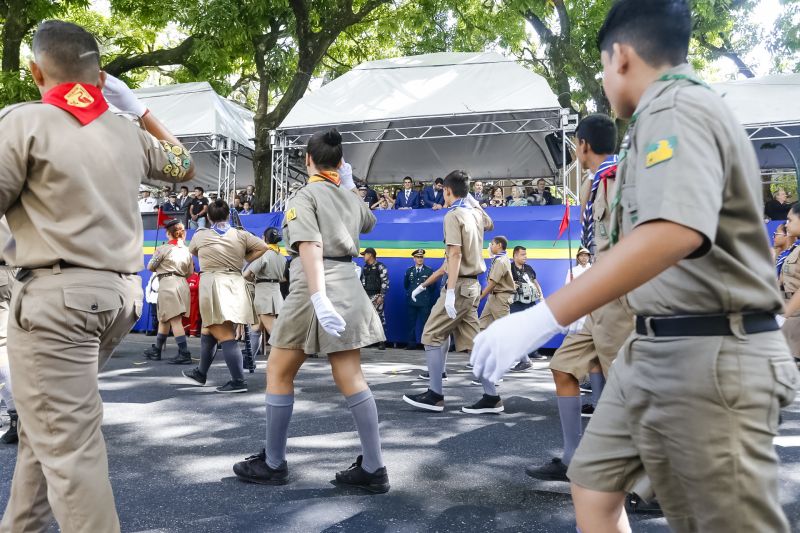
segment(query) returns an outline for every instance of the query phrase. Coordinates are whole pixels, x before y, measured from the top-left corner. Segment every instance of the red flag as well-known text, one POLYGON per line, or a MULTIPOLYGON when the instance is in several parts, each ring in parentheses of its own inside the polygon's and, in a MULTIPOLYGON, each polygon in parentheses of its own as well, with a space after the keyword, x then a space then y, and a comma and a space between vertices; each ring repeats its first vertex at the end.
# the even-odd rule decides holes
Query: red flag
POLYGON ((158 228, 163 227, 165 222, 171 219, 170 218, 170 217, 163 212, 162 208, 158 208, 157 221, 157 226, 158 228))
POLYGON ((569 198, 567 195, 565 198, 565 211, 561 223, 559 227, 559 232, 556 240, 560 239, 569 226, 570 210, 570 205, 569 198))

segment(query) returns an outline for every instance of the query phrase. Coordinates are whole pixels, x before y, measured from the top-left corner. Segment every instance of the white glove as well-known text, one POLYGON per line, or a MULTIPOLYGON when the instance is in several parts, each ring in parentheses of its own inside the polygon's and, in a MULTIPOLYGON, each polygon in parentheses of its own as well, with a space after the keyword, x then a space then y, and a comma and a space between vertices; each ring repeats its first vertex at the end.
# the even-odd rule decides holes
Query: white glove
POLYGON ((455 319, 457 317, 457 313, 455 307, 455 293, 454 289, 447 289, 445 299, 445 310, 447 314, 451 319, 455 319))
POLYGON ((416 302, 416 297, 420 294, 426 290, 426 288, 421 285, 420 285, 412 291, 411 297, 412 301, 416 302))
POLYGON ((317 292, 310 297, 317 317, 324 330, 329 334, 336 337, 340 337, 341 333, 345 331, 346 323, 342 316, 335 310, 332 303, 323 292, 317 292))
POLYGON ((124 82, 107 73, 105 84, 102 91, 106 100, 123 113, 135 115, 141 117, 146 113, 147 109, 145 105, 140 101, 129 87, 124 82))
POLYGON ((565 333, 567 329, 557 323, 545 301, 527 310, 509 315, 495 322, 484 331, 476 336, 470 362, 474 365, 473 372, 478 379, 484 378, 496 384, 506 371, 525 354, 528 354, 536 350, 558 333, 565 333))
POLYGON ((786 318, 782 315, 776 315, 776 317, 775 318, 778 325, 781 329, 786 321, 786 318))
POLYGON ((352 170, 352 166, 348 163, 343 160, 343 164, 339 167, 338 171, 341 183, 345 190, 352 190, 356 188, 353 178, 352 170))

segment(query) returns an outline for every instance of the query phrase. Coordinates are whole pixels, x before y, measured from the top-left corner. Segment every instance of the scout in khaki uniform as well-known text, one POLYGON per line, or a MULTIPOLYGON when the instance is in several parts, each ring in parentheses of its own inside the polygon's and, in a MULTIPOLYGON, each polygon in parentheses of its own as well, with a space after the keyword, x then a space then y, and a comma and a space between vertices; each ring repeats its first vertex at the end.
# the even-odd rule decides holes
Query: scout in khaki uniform
MULTIPOLYGON (((800 314, 791 302, 792 298, 800 292, 800 247, 796 243, 789 248, 788 253, 782 260, 780 272, 781 285, 786 305, 785 321, 782 326, 782 330, 787 341, 790 352, 796 361, 800 361, 800 314)), ((792 236, 800 235, 800 204, 794 204, 788 215, 786 226, 786 232, 792 236)))
POLYGON ((510 314, 510 307, 516 288, 511 271, 511 265, 507 253, 508 240, 502 236, 496 236, 490 243, 489 251, 492 256, 492 261, 487 280, 487 284, 481 294, 481 299, 488 297, 487 301, 479 318, 481 330, 486 329, 492 322, 510 314))
POLYGON ((621 152, 611 235, 613 246, 589 271, 533 309, 496 322, 476 339, 473 354, 476 375, 492 378, 520 354, 538 346, 575 319, 625 294, 636 317, 636 330, 614 362, 602 398, 568 469, 580 531, 631 531, 623 509, 624 495, 644 472, 649 476, 671 529, 677 532, 788 532, 790 528, 778 498, 778 460, 773 444, 781 407, 791 403, 800 380, 774 315, 784 308, 778 292, 762 217, 762 194, 757 159, 745 132, 722 99, 698 79, 686 60, 692 28, 690 9, 684 0, 622 0, 614 4, 598 36, 606 94, 619 117, 632 119, 621 152))
MULTIPOLYGON (((422 338, 425 349, 430 382, 428 391, 418 394, 405 394, 403 400, 413 406, 427 411, 442 412, 444 408, 442 381, 450 344, 450 334, 454 335, 457 351, 469 350, 472 346, 472 340, 478 332, 479 324, 477 312, 481 291, 477 277, 486 270, 482 255, 484 227, 493 228, 492 222, 469 193, 469 176, 465 171, 457 170, 452 172, 445 178, 444 185, 445 204, 449 211, 444 218, 444 240, 446 247, 446 265, 447 281, 426 323, 422 338)), ((504 409, 493 382, 483 381, 485 394, 479 403, 469 407, 470 412, 500 413, 504 409)), ((439 277, 435 274, 418 287, 417 291, 423 290, 439 277)))
POLYGON ((236 336, 236 326, 242 324, 255 324, 258 320, 253 305, 253 300, 241 271, 243 263, 255 261, 267 251, 267 244, 252 234, 242 229, 234 228, 229 224, 230 208, 224 200, 218 198, 209 204, 207 216, 211 227, 197 230, 189 243, 189 252, 198 257, 201 271, 199 297, 201 319, 205 332, 201 333, 201 354, 199 367, 182 373, 192 384, 205 386, 209 369, 213 360, 219 342, 232 380, 215 389, 221 393, 247 393, 247 384, 244 378, 242 354, 236 336))
MULTIPOLYGON (((16 444, 18 440, 18 427, 19 421, 14 401, 7 348, 7 326, 9 318, 9 306, 11 298, 11 291, 14 278, 14 272, 4 259, 2 249, 0 249, 0 397, 6 405, 6 409, 10 419, 10 426, 0 438, 0 443, 7 444, 16 444)), ((11 237, 7 222, 4 217, 0 221, 0 247, 4 247, 11 237)))
MULTIPOLYGON (((545 464, 526 467, 526 474, 538 479, 568 482, 567 468, 580 441, 583 430, 581 397, 579 383, 589 376, 592 389, 593 405, 600 398, 609 369, 620 349, 633 330, 634 324, 633 316, 624 296, 589 314, 585 319, 582 327, 566 338, 551 360, 550 367, 556 387, 556 397, 562 431, 564 453, 561 458, 554 458, 545 464)), ((581 121, 576 130, 576 154, 582 167, 589 169, 591 178, 586 180, 582 189, 582 243, 590 250, 594 250, 596 261, 600 260, 610 247, 611 203, 616 190, 617 157, 613 153, 617 143, 617 129, 612 119, 604 115, 589 115, 581 121)))
POLYGON ((38 27, 32 45, 35 61, 31 63, 31 74, 42 94, 42 101, 15 105, 0 111, 0 215, 6 215, 13 239, 2 254, 7 263, 21 269, 13 288, 8 333, 8 349, 16 406, 20 416, 19 447, 9 502, 0 525, 0 533, 47 530, 54 515, 63 532, 115 532, 120 530, 109 479, 105 443, 101 432, 102 406, 96 376, 119 342, 129 331, 142 310, 142 288, 138 272, 142 266, 142 224, 136 201, 140 181, 145 178, 175 181, 190 179, 194 173, 188 153, 122 82, 100 72, 98 46, 92 35, 74 24, 48 20, 38 27), (142 127, 109 111, 106 97, 118 110, 139 117, 142 127))
POLYGON ((161 353, 171 328, 179 349, 178 355, 168 362, 172 364, 191 364, 191 355, 188 349, 182 319, 190 314, 190 300, 189 287, 186 279, 194 273, 194 264, 193 259, 184 243, 186 233, 183 225, 180 221, 173 219, 164 224, 170 241, 156 249, 147 267, 159 280, 157 310, 159 323, 156 343, 144 352, 146 358, 152 360, 161 360, 161 353))
MULTIPOLYGON (((284 300, 280 290, 280 283, 285 282, 286 260, 281 254, 278 244, 282 239, 278 228, 271 227, 266 229, 263 236, 269 249, 263 255, 248 265, 244 272, 245 279, 255 284, 255 292, 254 305, 261 326, 267 335, 271 334, 275 320, 280 313, 284 300)), ((251 345, 255 354, 260 341, 251 345)))
POLYGON ((286 249, 293 258, 290 263, 291 290, 278 317, 270 341, 272 347, 267 372, 267 390, 266 403, 267 437, 265 450, 233 466, 234 474, 243 481, 271 485, 285 484, 288 480, 288 467, 285 459, 289 425, 294 403, 294 379, 308 354, 321 353, 328 354, 334 380, 352 413, 363 451, 351 467, 336 474, 336 483, 355 486, 373 493, 384 493, 391 489, 382 456, 376 404, 360 367, 360 348, 385 340, 380 320, 353 269, 353 258, 359 255, 359 235, 371 231, 377 221, 367 205, 356 195, 342 187, 337 169, 342 165, 341 135, 334 129, 314 134, 308 142, 305 159, 310 182, 288 199, 283 231, 286 249))

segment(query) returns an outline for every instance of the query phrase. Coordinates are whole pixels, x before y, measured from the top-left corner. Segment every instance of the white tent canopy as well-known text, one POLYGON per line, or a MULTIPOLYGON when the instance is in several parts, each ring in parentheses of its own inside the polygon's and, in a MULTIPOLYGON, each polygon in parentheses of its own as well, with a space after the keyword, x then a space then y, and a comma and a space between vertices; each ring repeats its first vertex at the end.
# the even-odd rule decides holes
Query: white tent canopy
POLYGON ((741 124, 745 126, 758 154, 761 167, 765 169, 793 168, 794 164, 784 149, 766 149, 762 147, 765 143, 780 143, 792 151, 796 158, 800 159, 800 74, 786 74, 761 77, 716 84, 712 86, 723 98, 731 108, 741 124))
POLYGON ((233 177, 237 188, 253 183, 252 153, 254 149, 254 132, 253 113, 237 104, 220 96, 207 82, 196 82, 139 89, 134 92, 160 121, 192 151, 198 173, 189 186, 201 185, 207 190, 225 189, 227 185, 233 188, 233 177))
POLYGON ((559 130, 561 110, 556 97, 544 79, 513 61, 494 53, 436 53, 367 62, 302 98, 279 127, 276 140, 279 150, 303 146, 311 133, 333 126, 343 133, 345 159, 352 164, 354 175, 375 184, 397 182, 407 175, 427 181, 457 168, 467 169, 474 178, 529 178, 555 175, 556 166, 545 142, 545 136, 559 130))

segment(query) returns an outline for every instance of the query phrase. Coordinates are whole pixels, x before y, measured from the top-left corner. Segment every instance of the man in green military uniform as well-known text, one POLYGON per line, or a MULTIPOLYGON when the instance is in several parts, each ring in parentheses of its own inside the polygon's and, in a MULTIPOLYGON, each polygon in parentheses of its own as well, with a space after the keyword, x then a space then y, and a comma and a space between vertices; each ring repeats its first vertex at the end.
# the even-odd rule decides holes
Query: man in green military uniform
POLYGON ((415 350, 420 348, 420 340, 423 329, 431 310, 435 296, 435 286, 423 287, 420 291, 416 291, 433 273, 432 269, 424 264, 425 249, 417 249, 412 254, 415 264, 406 270, 404 278, 404 287, 406 294, 406 301, 408 312, 408 339, 407 350, 415 350))
POLYGON ((573 321, 626 293, 637 324, 611 368, 606 388, 568 469, 578 526, 582 532, 631 531, 623 509, 624 495, 646 473, 673 532, 790 532, 778 494, 778 459, 773 445, 780 409, 793 401, 800 379, 774 315, 783 311, 762 219, 763 203, 758 161, 746 133, 721 98, 700 80, 686 62, 693 25, 687 0, 620 0, 613 5, 598 35, 606 94, 617 116, 631 121, 622 146, 612 209, 611 250, 588 272, 532 309, 500 320, 476 338, 472 356, 476 375, 491 379, 505 371, 521 354, 536 348, 573 321))

